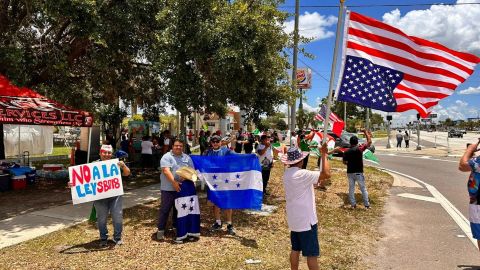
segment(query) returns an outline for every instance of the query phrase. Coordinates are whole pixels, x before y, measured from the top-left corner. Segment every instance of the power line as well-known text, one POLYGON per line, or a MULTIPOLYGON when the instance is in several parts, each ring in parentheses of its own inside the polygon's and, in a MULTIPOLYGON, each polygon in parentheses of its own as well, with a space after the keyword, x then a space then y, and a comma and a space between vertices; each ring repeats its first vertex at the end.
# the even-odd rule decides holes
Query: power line
MULTIPOLYGON (((440 5, 449 6, 471 5, 480 5, 480 3, 419 3, 417 4, 382 4, 360 5, 347 5, 347 7, 354 8, 362 8, 381 7, 403 7, 424 6, 440 5)), ((338 5, 300 5, 300 8, 337 8, 340 6, 338 5)), ((281 6, 278 8, 291 8, 295 6, 285 5, 287 6, 281 6)))
MULTIPOLYGON (((327 82, 329 82, 329 80, 327 79, 313 68, 302 60, 303 59, 298 58, 298 60, 302 63, 308 68, 312 70, 312 71, 323 79, 327 82)), ((287 50, 286 52, 291 55, 293 54, 291 52, 287 50)))

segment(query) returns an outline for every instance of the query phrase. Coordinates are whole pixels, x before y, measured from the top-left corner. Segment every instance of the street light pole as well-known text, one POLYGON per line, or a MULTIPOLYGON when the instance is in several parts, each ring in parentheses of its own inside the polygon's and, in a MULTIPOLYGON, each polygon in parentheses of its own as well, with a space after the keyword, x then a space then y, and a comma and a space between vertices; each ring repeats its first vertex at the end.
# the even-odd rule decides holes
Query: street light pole
POLYGON ((387 114, 387 143, 386 148, 389 149, 391 148, 390 133, 391 129, 390 128, 391 123, 390 123, 392 118, 391 115, 387 114))
MULTIPOLYGON (((297 70, 297 62, 298 48, 299 32, 298 34, 299 28, 299 0, 295 0, 295 14, 294 31, 293 54, 292 77, 292 92, 296 94, 297 92, 297 88, 296 90, 297 84, 296 76, 297 70)), ((291 119, 290 124, 290 131, 294 131, 296 127, 296 97, 295 97, 290 109, 291 115, 290 114, 291 119)))

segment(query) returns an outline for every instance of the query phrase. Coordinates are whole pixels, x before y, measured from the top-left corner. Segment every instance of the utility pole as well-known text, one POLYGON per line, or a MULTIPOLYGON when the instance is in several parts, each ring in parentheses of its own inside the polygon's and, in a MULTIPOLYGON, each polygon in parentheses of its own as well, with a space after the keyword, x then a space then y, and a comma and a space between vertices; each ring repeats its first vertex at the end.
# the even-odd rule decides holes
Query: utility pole
POLYGON ((386 116, 387 122, 387 143, 386 147, 387 149, 391 148, 391 144, 390 137, 391 130, 390 128, 392 117, 388 112, 387 114, 387 118, 386 116))
MULTIPOLYGON (((296 75, 297 71, 297 57, 298 53, 299 27, 299 1, 301 0, 295 0, 295 14, 294 33, 293 54, 292 77, 292 90, 296 95, 297 91, 296 87, 297 85, 296 75)), ((291 119, 290 124, 290 131, 294 131, 296 127, 296 99, 295 97, 293 104, 291 104, 291 111, 290 115, 291 119)))
MULTIPOLYGON (((420 123, 421 125, 420 120, 420 114, 417 114, 417 145, 416 150, 420 150, 422 149, 420 143, 420 123)), ((448 138, 447 139, 448 141, 448 138)))

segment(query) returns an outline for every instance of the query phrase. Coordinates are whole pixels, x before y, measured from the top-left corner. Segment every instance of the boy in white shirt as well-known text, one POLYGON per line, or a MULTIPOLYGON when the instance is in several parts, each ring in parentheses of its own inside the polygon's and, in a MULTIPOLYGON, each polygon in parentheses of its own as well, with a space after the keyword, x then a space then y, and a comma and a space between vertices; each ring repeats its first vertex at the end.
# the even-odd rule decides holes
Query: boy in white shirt
POLYGON ((310 270, 314 270, 319 269, 317 258, 320 254, 318 238, 318 230, 314 191, 314 184, 323 186, 322 182, 331 176, 329 163, 327 159, 327 146, 325 142, 321 147, 321 171, 313 171, 302 169, 303 160, 308 154, 308 152, 301 152, 297 147, 290 147, 287 152, 282 158, 282 162, 290 167, 285 170, 283 180, 285 191, 287 219, 290 231, 292 249, 290 255, 291 270, 298 269, 299 265, 299 256, 301 251, 303 256, 307 257, 307 265, 310 270))

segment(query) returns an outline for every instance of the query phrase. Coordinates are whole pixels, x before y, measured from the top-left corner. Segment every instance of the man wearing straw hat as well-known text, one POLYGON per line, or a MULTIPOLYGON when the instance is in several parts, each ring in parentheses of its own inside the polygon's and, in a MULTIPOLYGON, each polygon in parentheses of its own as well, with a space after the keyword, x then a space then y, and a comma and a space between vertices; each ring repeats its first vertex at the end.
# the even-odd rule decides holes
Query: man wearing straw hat
POLYGON ((318 185, 323 186, 323 181, 330 178, 330 166, 327 157, 327 144, 323 143, 321 147, 321 171, 313 171, 302 169, 304 159, 308 154, 308 152, 301 152, 297 147, 290 147, 287 152, 282 158, 282 162, 289 167, 285 171, 283 179, 286 201, 287 222, 290 230, 291 244, 292 247, 290 257, 291 269, 298 269, 300 252, 307 258, 307 263, 309 270, 318 269, 318 263, 317 258, 320 254, 318 238, 318 222, 315 204, 314 185, 318 185))

